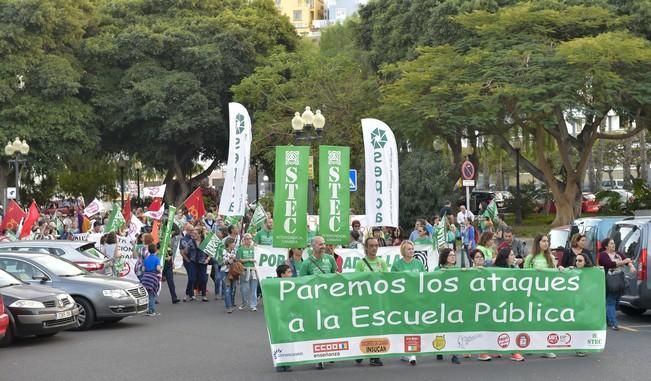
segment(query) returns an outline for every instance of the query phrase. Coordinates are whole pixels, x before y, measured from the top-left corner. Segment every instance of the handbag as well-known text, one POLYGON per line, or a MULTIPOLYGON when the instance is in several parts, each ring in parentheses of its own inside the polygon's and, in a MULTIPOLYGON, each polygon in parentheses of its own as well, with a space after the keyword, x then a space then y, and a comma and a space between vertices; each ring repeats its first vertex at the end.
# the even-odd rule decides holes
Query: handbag
POLYGON ((609 270, 606 274, 606 290, 608 294, 615 294, 620 295, 624 292, 626 284, 625 274, 622 270, 616 271, 609 270))
POLYGON ((240 276, 245 270, 244 266, 240 263, 242 262, 236 261, 238 262, 234 262, 230 267, 228 273, 228 278, 233 279, 238 279, 240 276))

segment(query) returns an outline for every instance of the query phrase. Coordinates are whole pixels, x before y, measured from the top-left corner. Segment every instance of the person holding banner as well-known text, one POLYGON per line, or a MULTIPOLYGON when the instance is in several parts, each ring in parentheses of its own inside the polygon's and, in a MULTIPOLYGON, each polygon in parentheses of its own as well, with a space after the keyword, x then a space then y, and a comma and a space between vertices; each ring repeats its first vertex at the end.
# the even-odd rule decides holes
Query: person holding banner
MULTIPOLYGON (((365 242, 366 257, 356 263, 355 268, 355 272, 387 272, 388 270, 387 265, 385 260, 377 256, 377 253, 380 246, 377 238, 372 237, 368 237, 365 242)), ((380 358, 370 358, 369 361, 370 366, 383 366, 383 363, 380 358)), ((356 364, 361 364, 363 360, 361 359, 355 359, 356 364)))
POLYGON ((252 235, 248 233, 245 233, 242 239, 242 244, 237 250, 237 259, 241 262, 244 267, 245 271, 240 277, 240 290, 242 299, 242 303, 239 307, 239 310, 249 307, 251 311, 257 311, 257 297, 258 275, 256 267, 255 256, 252 235))
POLYGON ((481 251, 484 255, 485 261, 487 266, 492 265, 494 254, 493 255, 494 237, 494 233, 489 231, 485 231, 481 234, 479 242, 476 249, 481 251))
MULTIPOLYGON (((439 258, 439 265, 434 269, 437 271, 447 269, 456 268, 456 254, 453 249, 449 248, 444 248, 440 251, 439 258)), ((455 364, 460 364, 460 360, 456 354, 453 354, 451 358, 451 362, 455 364)), ((436 360, 443 360, 443 355, 436 355, 436 360)))
POLYGON ((333 256, 325 254, 325 242, 322 236, 315 236, 311 242, 312 253, 307 260, 303 261, 299 274, 302 276, 323 274, 336 273, 337 271, 337 265, 333 256))
MULTIPOLYGON (((391 272, 426 272, 423 263, 419 260, 414 258, 415 250, 413 242, 405 239, 400 246, 400 253, 402 258, 396 260, 391 268, 391 272)), ((411 365, 416 366, 416 358, 415 354, 410 356, 402 356, 400 360, 409 362, 411 365)))
POLYGON ((303 263, 303 259, 302 257, 303 253, 303 249, 299 248, 290 248, 288 251, 288 258, 284 263, 289 266, 291 270, 293 278, 300 275, 300 270, 303 263))

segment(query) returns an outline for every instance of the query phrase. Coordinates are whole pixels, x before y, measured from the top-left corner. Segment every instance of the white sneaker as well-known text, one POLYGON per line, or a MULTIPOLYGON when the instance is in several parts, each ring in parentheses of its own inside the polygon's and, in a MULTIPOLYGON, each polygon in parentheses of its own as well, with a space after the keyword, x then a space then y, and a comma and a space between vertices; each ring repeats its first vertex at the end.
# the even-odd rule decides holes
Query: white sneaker
POLYGON ((244 310, 245 306, 244 305, 240 305, 239 307, 238 305, 238 310, 244 310))
POLYGON ((257 308, 256 307, 252 307, 251 310, 252 311, 257 311, 257 308))
POLYGON ((545 353, 541 356, 544 358, 555 359, 557 356, 556 357, 555 353, 545 353))

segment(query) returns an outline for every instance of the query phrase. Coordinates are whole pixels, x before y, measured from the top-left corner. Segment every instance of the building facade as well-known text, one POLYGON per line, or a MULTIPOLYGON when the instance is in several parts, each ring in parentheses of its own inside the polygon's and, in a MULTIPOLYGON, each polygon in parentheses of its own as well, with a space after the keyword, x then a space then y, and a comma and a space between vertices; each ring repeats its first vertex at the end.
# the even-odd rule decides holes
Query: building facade
POLYGON ((313 37, 314 33, 318 33, 318 29, 315 25, 315 21, 321 20, 325 19, 325 0, 275 0, 275 4, 282 14, 288 16, 292 24, 300 36, 313 37))

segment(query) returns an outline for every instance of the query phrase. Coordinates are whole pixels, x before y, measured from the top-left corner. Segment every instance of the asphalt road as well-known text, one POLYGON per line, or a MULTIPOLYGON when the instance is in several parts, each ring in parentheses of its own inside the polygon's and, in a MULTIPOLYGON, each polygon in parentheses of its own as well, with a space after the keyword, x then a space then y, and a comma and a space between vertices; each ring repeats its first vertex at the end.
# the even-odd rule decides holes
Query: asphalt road
MULTIPOLYGON (((556 360, 530 356, 524 363, 515 363, 503 358, 484 363, 473 359, 462 359, 462 365, 454 365, 447 361, 437 361, 432 357, 421 357, 417 366, 413 367, 396 359, 387 359, 383 368, 373 368, 348 362, 329 364, 325 370, 318 371, 311 366, 297 366, 292 373, 276 373, 272 365, 265 325, 262 311, 237 311, 231 315, 225 314, 222 301, 181 303, 172 305, 165 286, 158 308, 162 316, 152 317, 139 316, 126 319, 116 325, 101 325, 88 332, 65 332, 48 339, 24 339, 8 348, 0 349, 0 381, 127 380, 151 381, 196 380, 311 380, 392 380, 406 378, 410 381, 423 380, 618 380, 648 380, 651 373, 651 364, 648 359, 651 351, 651 314, 633 318, 620 315, 621 330, 617 332, 609 331, 605 352, 581 358, 561 354, 556 360)), ((185 281, 185 277, 177 275, 176 280, 180 287, 185 281)))

